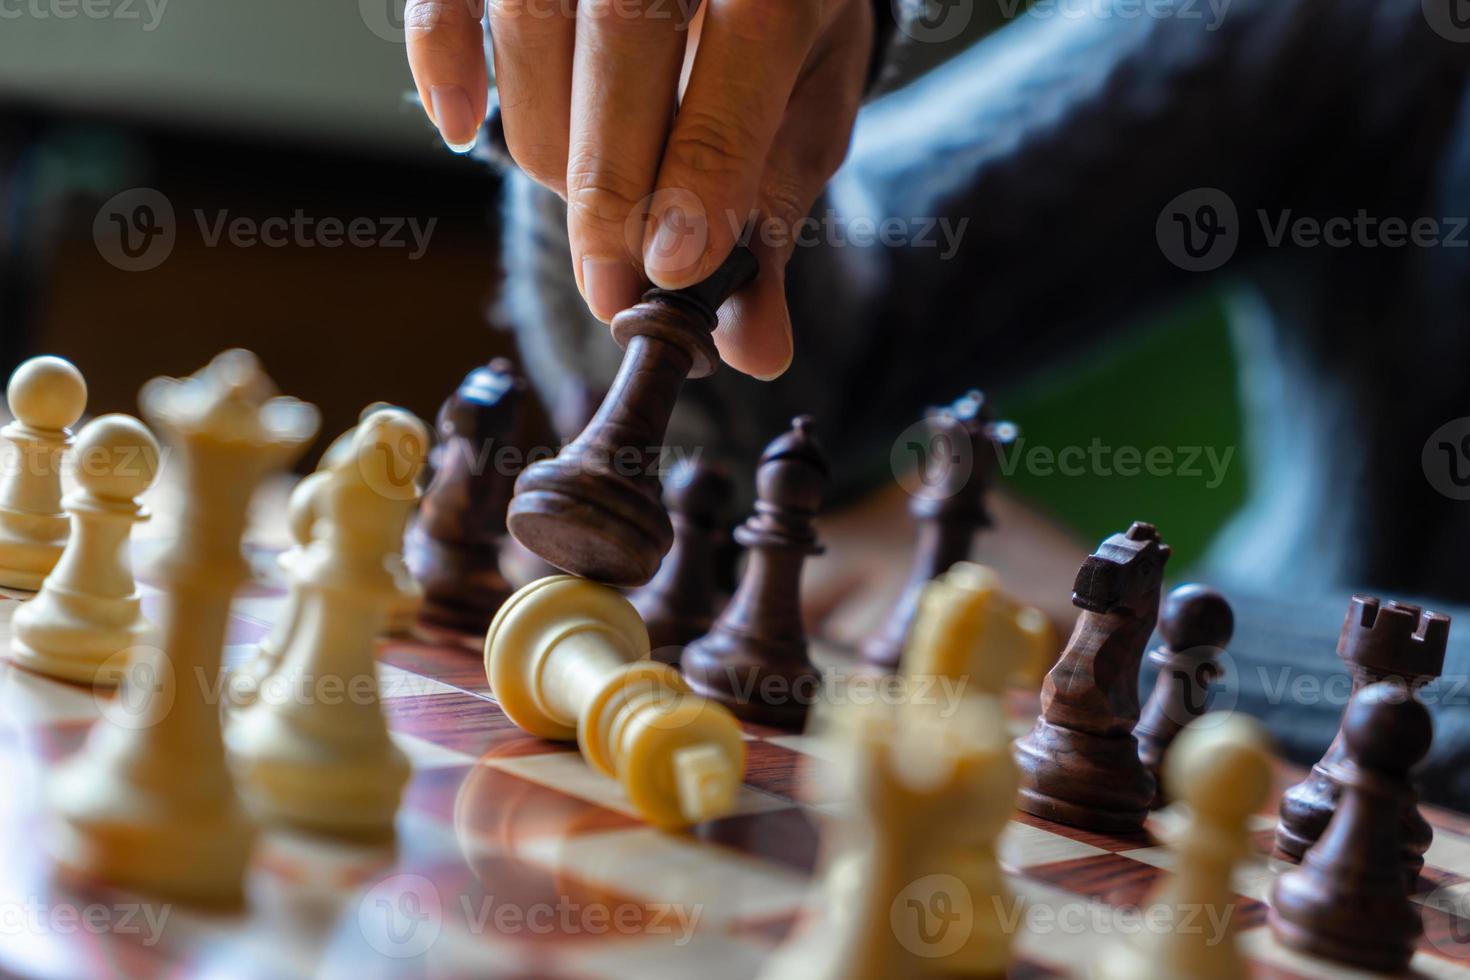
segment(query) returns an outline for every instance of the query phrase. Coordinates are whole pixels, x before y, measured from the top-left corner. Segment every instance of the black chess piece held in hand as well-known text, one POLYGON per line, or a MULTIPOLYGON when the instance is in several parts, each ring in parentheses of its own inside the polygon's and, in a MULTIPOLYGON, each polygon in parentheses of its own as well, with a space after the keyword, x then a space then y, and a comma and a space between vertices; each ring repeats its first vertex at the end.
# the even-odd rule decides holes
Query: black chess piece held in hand
POLYGON ((649 290, 639 304, 617 315, 611 323, 612 336, 625 350, 621 367, 601 407, 582 433, 554 459, 538 462, 521 473, 507 516, 508 529, 521 544, 553 565, 571 573, 611 585, 629 587, 649 582, 672 543, 674 530, 662 504, 657 469, 669 421, 684 379, 710 376, 720 361, 712 338, 718 307, 756 275, 756 261, 750 250, 738 245, 723 265, 706 281, 681 291, 649 290))

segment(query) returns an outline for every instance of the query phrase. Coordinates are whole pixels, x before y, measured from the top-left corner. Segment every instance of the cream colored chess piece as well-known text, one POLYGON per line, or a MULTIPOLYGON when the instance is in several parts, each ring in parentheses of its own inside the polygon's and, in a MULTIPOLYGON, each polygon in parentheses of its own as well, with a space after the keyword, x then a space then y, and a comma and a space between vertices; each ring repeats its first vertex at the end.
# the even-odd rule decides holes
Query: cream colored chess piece
POLYGON ((12 620, 11 657, 26 668, 64 680, 109 687, 120 683, 127 652, 144 641, 152 629, 144 618, 127 548, 133 525, 150 517, 136 499, 152 485, 159 471, 159 445, 145 425, 130 416, 114 414, 96 418, 80 431, 75 451, 77 488, 64 498, 63 505, 75 524, 63 555, 35 598, 21 605, 12 620))
POLYGON ((422 422, 402 409, 383 409, 361 423, 354 434, 353 454, 327 473, 315 494, 320 506, 315 538, 292 566, 300 618, 283 651, 283 660, 254 703, 236 713, 227 730, 227 743, 243 796, 261 820, 352 837, 382 837, 392 834, 395 813, 411 770, 407 758, 391 739, 379 700, 375 653, 386 605, 397 593, 383 558, 400 545, 402 524, 415 498, 383 491, 387 479, 415 478, 427 453, 430 433, 422 422))
POLYGON ((818 718, 821 735, 828 743, 836 780, 850 798, 853 810, 828 819, 817 878, 822 912, 777 953, 761 976, 763 980, 879 980, 944 974, 1002 976, 1011 960, 1011 937, 1003 917, 1012 911, 1012 899, 996 858, 995 842, 1012 813, 1018 780, 998 699, 972 695, 945 712, 917 702, 844 705, 818 718))
POLYGON ((270 631, 259 641, 251 658, 231 674, 228 685, 230 706, 239 708, 253 703, 267 679, 278 669, 284 651, 302 618, 302 598, 295 570, 315 536, 315 529, 322 509, 321 500, 330 478, 330 471, 319 469, 298 482, 289 497, 287 511, 287 528, 293 544, 279 556, 278 563, 288 583, 288 595, 270 631))
POLYGON ((87 388, 81 373, 69 362, 56 356, 41 356, 22 363, 12 375, 5 394, 14 420, 0 429, 0 435, 12 445, 0 483, 0 586, 35 591, 59 560, 69 534, 69 519, 61 509, 61 458, 72 441, 69 429, 81 416, 86 406, 87 388))
POLYGON ((651 661, 648 632, 633 606, 615 589, 571 576, 559 575, 532 582, 509 597, 493 619, 485 641, 485 664, 492 692, 507 716, 523 729, 546 739, 576 740, 588 764, 621 782, 631 804, 644 819, 662 829, 674 829, 726 815, 732 809, 744 774, 745 749, 738 723, 724 707, 694 695, 675 668, 651 661))
POLYGON ((1165 760, 1166 783, 1187 806, 1187 820, 1172 841, 1175 869, 1151 898, 1144 922, 1167 921, 1173 926, 1166 931, 1146 929, 1120 939, 1100 954, 1094 976, 1108 980, 1231 980, 1247 976, 1246 965, 1232 934, 1236 897, 1232 883, 1233 868, 1251 852, 1247 819, 1262 806, 1271 788, 1271 756, 1267 737, 1259 723, 1243 715, 1205 714, 1183 729, 1165 760))
MULTIPOLYGON (((353 446, 357 431, 368 418, 383 410, 403 411, 383 402, 374 402, 362 410, 358 423, 335 438, 322 456, 315 471, 298 482, 288 499, 287 527, 292 543, 277 559, 288 586, 288 596, 269 633, 259 641, 251 659, 231 674, 229 686, 230 704, 234 707, 245 707, 257 698, 263 684, 280 666, 283 652, 300 622, 302 605, 293 569, 316 536, 322 509, 323 491, 333 470, 354 465, 353 446)), ((385 558, 385 565, 395 584, 395 595, 388 600, 382 633, 399 636, 408 634, 423 600, 422 589, 412 577, 402 559, 400 532, 399 543, 385 558)), ((407 485, 414 501, 419 495, 417 483, 407 485)))
MULTIPOLYGON (((396 593, 389 603, 383 629, 384 634, 395 636, 409 636, 423 602, 423 591, 407 568, 402 555, 401 543, 385 559, 388 569, 394 580, 396 593)), ((337 437, 322 455, 317 467, 318 471, 328 471, 351 459, 354 434, 357 427, 353 426, 337 437)), ((378 411, 394 408, 389 402, 375 401, 366 406, 359 415, 359 426, 378 411)), ((417 483, 404 487, 411 490, 416 501, 418 496, 417 483)), ((405 527, 410 516, 411 512, 405 515, 405 527)))
POLYGON ((176 448, 172 460, 183 481, 178 536, 156 566, 164 591, 160 628, 162 648, 134 656, 115 701, 107 703, 84 748, 58 771, 51 790, 56 822, 53 845, 60 864, 111 885, 202 903, 238 903, 255 830, 234 790, 224 755, 218 706, 214 703, 231 597, 251 572, 240 551, 249 500, 266 472, 286 465, 302 452, 318 426, 315 408, 291 398, 268 398, 271 387, 253 355, 237 350, 224 353, 192 377, 153 379, 140 392, 140 404, 148 420, 176 448))
POLYGON ((959 562, 929 583, 921 597, 919 612, 903 655, 900 670, 911 682, 923 678, 939 678, 965 682, 964 692, 1003 696, 1007 683, 1018 675, 1029 677, 1037 664, 1047 662, 1055 652, 1055 636, 1043 612, 1018 602, 1001 591, 999 578, 992 569, 969 562, 959 562))

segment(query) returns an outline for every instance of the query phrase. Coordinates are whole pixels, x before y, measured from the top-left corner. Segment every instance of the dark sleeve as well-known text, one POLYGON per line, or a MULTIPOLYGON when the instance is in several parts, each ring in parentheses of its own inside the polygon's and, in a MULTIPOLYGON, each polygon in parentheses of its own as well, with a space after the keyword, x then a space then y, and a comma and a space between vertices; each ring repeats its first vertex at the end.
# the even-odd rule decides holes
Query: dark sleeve
MULTIPOLYGON (((1188 292, 1251 276, 1260 258, 1277 255, 1256 215, 1331 208, 1345 196, 1393 184, 1423 189, 1463 76, 1463 50, 1431 29, 1418 5, 1376 0, 1242 0, 1212 5, 1199 0, 1145 4, 1093 4, 1091 16, 1026 15, 916 81, 868 106, 860 117, 852 149, 817 216, 825 222, 818 247, 799 249, 787 278, 799 353, 845 383, 809 408, 854 433, 894 433, 927 405, 975 385, 994 386, 1106 339, 1188 292), (1231 254, 1209 270, 1195 269, 1181 252, 1181 231, 1205 241, 1195 222, 1200 201, 1223 201, 1233 210, 1231 254), (872 240, 885 221, 895 229, 895 242, 872 240)), ((832 449, 874 455, 884 451, 884 439, 832 449)))

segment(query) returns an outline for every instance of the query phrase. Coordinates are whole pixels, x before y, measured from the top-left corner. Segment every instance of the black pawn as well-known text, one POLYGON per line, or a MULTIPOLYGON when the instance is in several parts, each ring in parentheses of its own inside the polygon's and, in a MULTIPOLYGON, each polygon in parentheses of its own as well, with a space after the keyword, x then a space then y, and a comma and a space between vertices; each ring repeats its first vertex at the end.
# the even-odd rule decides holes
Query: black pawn
MULTIPOLYGON (((1389 679, 1415 691, 1442 672, 1450 624, 1449 617, 1411 605, 1357 594, 1352 598, 1340 635, 1337 653, 1351 671, 1354 694, 1372 684, 1389 679)), ((1287 861, 1298 861, 1324 830, 1336 806, 1339 790, 1330 772, 1346 751, 1341 730, 1306 779, 1287 790, 1282 797, 1276 840, 1276 853, 1287 861)), ((1423 856, 1432 840, 1432 829, 1412 801, 1404 809, 1402 834, 1404 874, 1411 885, 1423 866, 1423 856)))
POLYGON ((681 671, 697 693, 723 703, 744 720, 786 728, 799 728, 820 688, 820 678, 809 659, 801 615, 800 578, 806 557, 821 553, 813 524, 830 474, 825 456, 811 433, 811 419, 795 418, 792 430, 775 439, 762 454, 757 476, 756 513, 733 532, 736 540, 748 550, 748 561, 735 595, 706 635, 685 648, 681 671))
POLYGON ((918 611, 921 596, 929 582, 969 555, 976 533, 992 524, 984 500, 994 475, 998 448, 1015 440, 1017 431, 1013 423, 993 421, 984 394, 974 389, 947 407, 931 409, 926 419, 927 446, 910 447, 924 454, 917 460, 920 485, 910 498, 909 509, 918 533, 907 582, 883 624, 862 647, 863 660, 884 671, 896 670, 918 611))
POLYGON ((404 542, 404 559, 425 594, 416 631, 433 640, 457 640, 477 648, 492 617, 512 590, 501 569, 501 550, 508 539, 504 518, 523 457, 504 449, 523 449, 527 384, 507 359, 499 358, 471 372, 442 406, 437 417, 438 442, 431 454, 434 475, 404 542))
POLYGON ((684 646, 707 633, 713 622, 720 594, 717 584, 717 566, 720 549, 726 537, 725 523, 734 488, 728 473, 717 464, 700 461, 685 461, 676 466, 664 484, 663 498, 674 528, 674 543, 652 580, 629 596, 647 625, 655 660, 677 665, 684 646))
POLYGON ((1341 791, 1336 810, 1320 839, 1309 849, 1298 867, 1281 874, 1273 888, 1268 922, 1279 942, 1298 950, 1368 970, 1401 973, 1408 965, 1424 926, 1404 886, 1401 861, 1403 808, 1415 798, 1409 772, 1428 753, 1433 731, 1428 711, 1404 685, 1390 681, 1365 687, 1352 698, 1342 724, 1344 755, 1330 770, 1341 791))
POLYGON ((1133 734, 1138 741, 1140 762, 1155 775, 1157 790, 1152 806, 1156 808, 1167 803, 1162 771, 1164 757, 1171 743, 1184 726, 1205 712, 1210 684, 1221 674, 1217 656, 1230 643, 1235 619, 1228 601, 1217 591, 1200 584, 1187 584, 1170 591, 1160 611, 1159 630, 1165 642, 1147 655, 1150 662, 1158 668, 1156 682, 1133 734))

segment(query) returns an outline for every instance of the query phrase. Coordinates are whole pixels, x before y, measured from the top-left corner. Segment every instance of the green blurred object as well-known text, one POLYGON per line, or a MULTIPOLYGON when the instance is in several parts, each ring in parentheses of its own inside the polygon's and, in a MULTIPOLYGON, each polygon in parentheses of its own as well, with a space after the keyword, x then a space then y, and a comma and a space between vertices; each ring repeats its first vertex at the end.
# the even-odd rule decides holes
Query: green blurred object
POLYGON ((1003 454, 1001 484, 1094 541, 1142 519, 1156 524, 1174 551, 1170 572, 1176 578, 1199 558, 1217 531, 1245 500, 1247 477, 1234 354, 1223 309, 1215 297, 1206 297, 1147 325, 1122 340, 1101 345, 1082 360, 1066 363, 995 395, 996 410, 1019 425, 1021 434, 1014 451, 1003 454), (1119 475, 1114 468, 1132 469, 1133 459, 1126 447, 1138 449, 1137 475, 1119 475), (1146 472, 1146 454, 1153 450, 1154 473, 1146 472), (1066 473, 1060 466, 1065 449, 1066 473))

